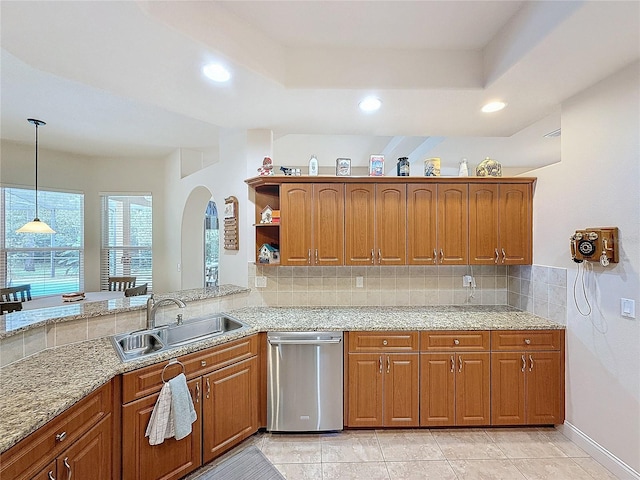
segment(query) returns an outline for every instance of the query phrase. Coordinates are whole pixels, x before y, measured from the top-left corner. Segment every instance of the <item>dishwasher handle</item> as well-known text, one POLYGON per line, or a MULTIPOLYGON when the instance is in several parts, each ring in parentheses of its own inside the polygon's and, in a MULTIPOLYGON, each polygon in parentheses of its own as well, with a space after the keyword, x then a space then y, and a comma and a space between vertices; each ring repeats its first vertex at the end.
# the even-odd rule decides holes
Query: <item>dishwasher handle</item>
POLYGON ((337 344, 341 343, 342 339, 338 337, 338 338, 309 339, 288 339, 268 338, 269 344, 274 345, 312 345, 333 344, 337 344))

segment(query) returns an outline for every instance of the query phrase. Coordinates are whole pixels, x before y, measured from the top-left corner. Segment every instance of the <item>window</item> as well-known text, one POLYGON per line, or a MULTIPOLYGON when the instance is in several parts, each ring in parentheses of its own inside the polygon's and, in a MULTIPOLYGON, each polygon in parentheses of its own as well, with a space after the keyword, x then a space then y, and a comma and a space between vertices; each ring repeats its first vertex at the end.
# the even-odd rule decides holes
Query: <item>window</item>
POLYGON ((204 239, 205 275, 205 286, 218 286, 218 282, 219 238, 219 224, 217 208, 215 202, 209 201, 205 212, 204 231, 204 239))
POLYGON ((102 238, 101 261, 101 290, 108 290, 108 276, 136 276, 136 286, 146 283, 152 291, 152 195, 102 195, 102 238))
POLYGON ((31 284, 32 297, 80 291, 84 289, 84 195, 80 193, 73 193, 39 190, 38 195, 39 218, 49 224, 57 233, 49 235, 45 234, 15 233, 17 229, 35 217, 35 191, 27 189, 2 187, 0 191, 0 243, 0 284, 8 286, 31 284))

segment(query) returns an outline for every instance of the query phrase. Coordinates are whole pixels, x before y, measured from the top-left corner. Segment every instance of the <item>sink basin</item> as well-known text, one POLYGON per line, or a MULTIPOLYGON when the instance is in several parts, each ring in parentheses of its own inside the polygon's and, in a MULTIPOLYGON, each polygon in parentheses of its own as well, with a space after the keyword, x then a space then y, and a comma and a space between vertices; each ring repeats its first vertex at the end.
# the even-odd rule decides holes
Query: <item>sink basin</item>
POLYGON ((239 321, 224 315, 217 315, 212 317, 208 317, 191 320, 186 322, 181 325, 172 325, 161 333, 162 336, 170 346, 181 346, 199 340, 205 339, 242 328, 244 325, 239 321))
POLYGON ((247 327, 243 322, 223 314, 214 314, 214 315, 188 320, 180 325, 163 326, 153 329, 115 335, 111 337, 112 343, 121 360, 126 361, 144 357, 157 352, 170 350, 179 347, 241 329, 247 327))
POLYGON ((165 344, 161 340, 156 333, 145 331, 143 332, 137 332, 116 336, 114 343, 118 352, 124 360, 139 357, 156 352, 164 348, 165 344))

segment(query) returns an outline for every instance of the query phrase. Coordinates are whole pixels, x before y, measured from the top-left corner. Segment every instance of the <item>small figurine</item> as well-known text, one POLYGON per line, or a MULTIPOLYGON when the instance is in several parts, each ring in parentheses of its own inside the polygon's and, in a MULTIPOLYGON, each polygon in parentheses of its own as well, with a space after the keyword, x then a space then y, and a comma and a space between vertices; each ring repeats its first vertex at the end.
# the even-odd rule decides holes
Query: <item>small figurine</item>
POLYGON ((262 166, 258 168, 259 176, 270 176, 274 175, 273 170, 273 163, 271 158, 267 156, 265 156, 263 160, 262 166))

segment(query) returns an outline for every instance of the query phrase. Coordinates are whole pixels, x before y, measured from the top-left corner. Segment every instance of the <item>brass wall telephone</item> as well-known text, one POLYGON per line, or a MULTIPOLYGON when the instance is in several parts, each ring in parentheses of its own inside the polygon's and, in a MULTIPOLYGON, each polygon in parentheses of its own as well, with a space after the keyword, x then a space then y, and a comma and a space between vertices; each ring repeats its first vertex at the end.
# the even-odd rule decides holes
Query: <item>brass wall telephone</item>
POLYGON ((577 230, 570 238, 570 245, 572 258, 574 262, 581 263, 585 260, 589 261, 600 262, 602 266, 607 266, 611 262, 615 263, 619 262, 617 245, 618 241, 618 227, 599 227, 597 228, 588 228, 584 230, 577 230))

